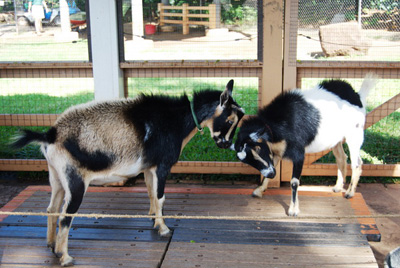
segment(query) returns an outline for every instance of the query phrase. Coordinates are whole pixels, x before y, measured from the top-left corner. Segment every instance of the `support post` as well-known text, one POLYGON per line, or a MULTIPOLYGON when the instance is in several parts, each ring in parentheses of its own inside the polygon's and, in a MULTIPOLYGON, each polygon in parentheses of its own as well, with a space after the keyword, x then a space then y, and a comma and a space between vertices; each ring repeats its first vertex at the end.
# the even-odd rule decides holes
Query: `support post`
POLYGON ((182 5, 182 15, 183 31, 183 35, 185 35, 189 34, 189 19, 187 15, 188 15, 188 3, 187 5, 186 3, 182 5))
POLYGON ((162 3, 158 3, 159 20, 159 26, 163 26, 164 24, 164 14, 163 16, 164 10, 163 8, 164 4, 162 3))
MULTIPOLYGON (((269 103, 274 97, 282 92, 283 81, 282 80, 283 58, 283 26, 284 0, 263 0, 263 59, 262 78, 261 105, 262 107, 269 103)), ((269 187, 280 187, 281 168, 280 166, 275 168, 277 173, 275 179, 270 181, 269 187)))
POLYGON ((210 4, 209 7, 209 27, 210 29, 214 29, 217 28, 217 14, 216 9, 217 11, 216 4, 210 4))
POLYGON ((119 66, 118 33, 117 21, 116 2, 108 0, 98 0, 94 1, 90 1, 89 6, 91 33, 91 50, 92 56, 95 96, 95 100, 103 100, 116 99, 124 97, 123 77, 123 73, 119 66))
POLYGON ((132 21, 132 40, 135 41, 142 41, 143 39, 144 34, 143 15, 143 7, 142 0, 131 0, 132 21))
MULTIPOLYGON (((297 76, 297 41, 298 19, 298 1, 285 1, 285 13, 286 15, 284 21, 285 22, 284 29, 284 50, 283 65, 284 63, 283 72, 283 90, 288 90, 296 88, 297 76)), ((282 160, 281 165, 281 181, 290 181, 292 176, 293 165, 290 161, 286 160, 282 160)))

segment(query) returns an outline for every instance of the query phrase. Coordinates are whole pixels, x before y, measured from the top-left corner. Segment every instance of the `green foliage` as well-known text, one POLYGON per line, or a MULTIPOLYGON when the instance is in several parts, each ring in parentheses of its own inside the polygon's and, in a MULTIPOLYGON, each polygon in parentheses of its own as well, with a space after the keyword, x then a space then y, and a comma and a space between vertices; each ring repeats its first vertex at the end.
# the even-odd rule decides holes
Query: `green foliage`
POLYGON ((393 11, 394 9, 399 7, 399 2, 396 0, 364 0, 363 3, 363 7, 366 8, 383 10, 388 11, 393 11))
POLYGON ((221 17, 223 22, 228 25, 235 25, 233 24, 240 25, 247 24, 247 25, 251 24, 252 25, 256 24, 257 20, 257 11, 255 8, 247 6, 238 5, 226 4, 228 5, 223 5, 222 8, 221 17))

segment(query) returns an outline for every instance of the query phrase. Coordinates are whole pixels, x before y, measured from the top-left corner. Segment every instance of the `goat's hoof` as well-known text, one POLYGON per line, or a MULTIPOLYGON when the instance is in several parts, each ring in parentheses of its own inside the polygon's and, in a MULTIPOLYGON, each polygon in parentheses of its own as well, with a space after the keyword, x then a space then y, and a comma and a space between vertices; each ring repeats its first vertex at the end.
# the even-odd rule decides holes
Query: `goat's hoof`
POLYGON ((262 198, 263 194, 262 192, 255 190, 254 190, 252 194, 252 197, 257 198, 262 198))
POLYGON ((74 260, 71 256, 67 255, 68 256, 64 256, 60 259, 61 265, 62 267, 66 267, 73 266, 74 264, 74 260))
POLYGON ((161 230, 160 228, 159 233, 159 235, 162 237, 171 237, 172 233, 169 229, 170 228, 168 228, 161 230))
POLYGON ((289 209, 288 214, 288 216, 297 217, 299 215, 300 211, 301 210, 296 209, 298 210, 294 209, 289 209))
POLYGON ((54 254, 55 252, 54 253, 55 247, 55 242, 49 242, 51 243, 47 243, 47 247, 51 249, 54 254))
POLYGON ((58 258, 62 258, 63 254, 60 252, 56 252, 54 247, 53 251, 54 255, 58 258))
POLYGON ((341 192, 342 191, 342 187, 338 188, 340 187, 335 187, 331 189, 333 190, 332 191, 336 193, 341 192))
POLYGON ((349 194, 347 193, 343 196, 347 199, 349 199, 353 197, 355 195, 353 194, 349 194))

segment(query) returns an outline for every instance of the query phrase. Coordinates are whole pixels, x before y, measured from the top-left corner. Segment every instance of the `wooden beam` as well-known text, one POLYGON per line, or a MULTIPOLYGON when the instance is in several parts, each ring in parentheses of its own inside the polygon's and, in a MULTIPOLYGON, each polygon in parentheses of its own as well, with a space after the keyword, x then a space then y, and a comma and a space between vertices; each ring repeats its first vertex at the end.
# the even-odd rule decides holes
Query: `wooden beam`
MULTIPOLYGON (((249 166, 239 162, 218 162, 196 161, 180 161, 172 167, 171 173, 206 174, 251 174, 258 175, 259 171, 249 166)), ((46 160, 36 159, 0 159, 0 171, 48 171, 47 162, 46 160)))
MULTIPOLYGON (((292 89, 296 87, 297 77, 296 79, 297 71, 297 38, 298 16, 298 1, 285 1, 285 14, 288 14, 285 16, 284 35, 284 46, 283 69, 283 91, 292 89)), ((285 160, 281 162, 281 179, 286 181, 291 179, 292 175, 292 166, 290 162, 285 160)))
MULTIPOLYGON (((283 88, 282 74, 283 64, 283 24, 284 4, 283 0, 274 1, 270 0, 263 0, 263 60, 261 94, 261 106, 268 104, 275 96, 281 93, 283 88)), ((269 187, 279 187, 280 183, 280 179, 278 180, 271 180, 269 187)), ((276 178, 281 178, 281 167, 276 167, 277 175, 276 173, 276 178)))
POLYGON ((400 108, 400 93, 398 94, 379 106, 369 113, 367 114, 366 121, 364 128, 365 129, 375 124, 382 119, 386 117, 400 108))

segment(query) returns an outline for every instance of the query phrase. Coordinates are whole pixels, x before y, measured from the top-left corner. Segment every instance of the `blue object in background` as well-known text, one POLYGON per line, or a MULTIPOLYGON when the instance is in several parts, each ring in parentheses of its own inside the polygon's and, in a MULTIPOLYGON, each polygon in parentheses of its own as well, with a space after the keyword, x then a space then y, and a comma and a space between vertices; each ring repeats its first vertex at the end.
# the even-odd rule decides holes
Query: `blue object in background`
POLYGON ((48 20, 50 19, 52 12, 50 11, 46 13, 45 11, 45 19, 48 20))

